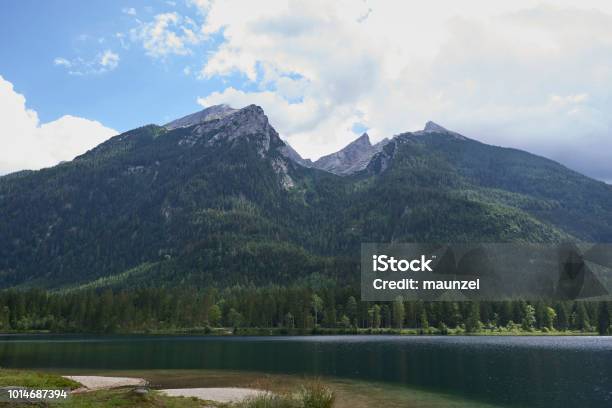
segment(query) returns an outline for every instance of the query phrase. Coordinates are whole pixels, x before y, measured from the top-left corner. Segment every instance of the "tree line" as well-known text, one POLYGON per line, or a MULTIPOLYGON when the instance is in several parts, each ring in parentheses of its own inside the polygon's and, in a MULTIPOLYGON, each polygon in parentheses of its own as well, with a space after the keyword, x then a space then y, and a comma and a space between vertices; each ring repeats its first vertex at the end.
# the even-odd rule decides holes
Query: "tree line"
POLYGON ((423 333, 447 334, 451 331, 473 333, 489 330, 528 331, 576 331, 612 334, 610 312, 612 302, 536 302, 514 301, 486 302, 437 302, 405 301, 399 298, 392 302, 361 302, 352 288, 316 288, 301 286, 284 287, 273 285, 261 287, 239 285, 223 289, 148 288, 115 290, 111 289, 68 292, 50 292, 39 289, 23 290, 7 290, 0 292, 0 331, 31 331, 121 333, 220 327, 239 329, 260 328, 294 329, 309 332, 324 329, 353 332, 365 329, 387 329, 392 330, 415 329, 423 333))

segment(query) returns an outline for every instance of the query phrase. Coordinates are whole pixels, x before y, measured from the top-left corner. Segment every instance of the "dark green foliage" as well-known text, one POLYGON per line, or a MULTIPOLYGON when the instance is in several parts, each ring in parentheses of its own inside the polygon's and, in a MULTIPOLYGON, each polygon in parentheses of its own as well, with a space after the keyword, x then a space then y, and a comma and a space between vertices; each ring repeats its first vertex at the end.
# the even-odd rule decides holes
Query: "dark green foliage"
MULTIPOLYGON (((385 146, 385 152, 394 159, 384 174, 386 180, 391 182, 387 189, 403 185, 406 197, 416 193, 424 194, 429 187, 430 198, 423 201, 428 205, 447 205, 446 218, 443 212, 441 223, 452 226, 452 217, 457 217, 464 226, 481 221, 493 222, 494 228, 483 226, 473 231, 477 236, 470 236, 471 229, 464 230, 467 239, 513 239, 520 238, 526 241, 554 241, 565 238, 565 233, 591 242, 609 242, 612 238, 612 187, 602 182, 595 181, 568 169, 557 163, 519 150, 495 147, 470 140, 463 140, 444 134, 413 135, 407 134, 396 137, 396 143, 385 146), (539 223, 555 226, 554 230, 548 230, 539 223), (520 230, 523 237, 518 237, 512 232, 516 229, 520 230)), ((376 159, 370 164, 369 172, 375 174, 380 165, 376 159)), ((415 217, 422 222, 423 216, 415 217)))
POLYGON ((480 311, 478 303, 474 302, 475 303, 471 303, 465 320, 465 329, 467 333, 471 333, 478 332, 481 328, 480 311))
POLYGON ((0 179, 0 287, 63 287, 86 284, 90 287, 116 287, 184 285, 286 284, 316 272, 350 284, 356 277, 360 242, 417 241, 468 242, 497 241, 556 242, 574 237, 594 241, 612 240, 612 187, 593 181, 546 159, 515 150, 490 146, 469 140, 459 140, 443 134, 398 136, 388 169, 376 172, 378 156, 366 171, 350 177, 342 177, 288 163, 288 172, 295 185, 286 189, 272 163, 280 158, 278 151, 272 150, 262 157, 248 138, 229 144, 208 145, 201 143, 186 147, 178 142, 189 135, 190 129, 167 130, 151 125, 118 136, 69 163, 36 172, 20 172, 0 179))
POLYGON ((606 302, 600 302, 599 307, 598 314, 598 333, 601 335, 605 335, 610 333, 611 318, 610 317, 610 305, 606 302))
POLYGON ((68 332, 122 333, 160 331, 177 331, 210 333, 212 328, 224 327, 233 329, 238 333, 252 333, 249 329, 284 329, 280 333, 315 333, 331 329, 341 333, 354 333, 353 329, 386 330, 397 333, 399 328, 417 329, 422 333, 448 334, 452 331, 477 333, 482 330, 563 331, 568 330, 590 332, 597 328, 601 334, 609 334, 610 318, 608 303, 563 302, 552 306, 544 302, 409 302, 398 300, 389 303, 355 302, 357 288, 324 287, 317 289, 302 284, 285 287, 273 285, 263 287, 245 286, 201 290, 181 288, 164 289, 150 288, 127 290, 91 290, 61 293, 52 293, 37 289, 24 291, 8 290, 0 292, 0 310, 5 311, 2 332, 37 330, 68 332), (520 310, 521 314, 505 322, 500 316, 506 315, 509 308, 520 310), (573 310, 570 320, 559 320, 561 310, 573 310), (535 311, 540 303, 546 312, 539 317, 535 311), (315 327, 315 314, 322 316, 315 327))

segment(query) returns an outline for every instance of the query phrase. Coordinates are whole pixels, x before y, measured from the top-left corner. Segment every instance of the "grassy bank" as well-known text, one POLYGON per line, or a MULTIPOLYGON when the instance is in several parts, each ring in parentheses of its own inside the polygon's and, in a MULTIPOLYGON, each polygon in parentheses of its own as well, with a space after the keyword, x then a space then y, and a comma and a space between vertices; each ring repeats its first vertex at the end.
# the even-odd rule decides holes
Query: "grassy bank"
POLYGON ((15 408, 25 406, 37 406, 67 408, 103 408, 107 407, 120 408, 205 408, 203 407, 218 408, 215 406, 201 400, 177 397, 168 397, 154 391, 150 392, 145 395, 140 395, 134 392, 131 389, 121 388, 109 390, 103 390, 92 392, 78 394, 70 396, 67 400, 58 402, 48 402, 40 405, 32 404, 25 405, 22 403, 0 403, 0 407, 15 408))
MULTIPOLYGON (((335 393, 334 408, 370 408, 374 407, 399 408, 493 408, 497 406, 441 392, 434 392, 419 388, 372 381, 366 381, 332 377, 324 377, 320 380, 335 393)), ((154 385, 159 388, 224 387, 237 387, 254 388, 267 390, 280 394, 295 392, 305 383, 311 382, 313 378, 300 375, 274 374, 255 372, 224 370, 135 370, 133 371, 109 371, 101 374, 106 375, 127 375, 147 378, 154 385)))
MULTIPOLYGON (((263 397, 237 404, 224 404, 190 398, 168 397, 154 390, 144 395, 136 394, 131 387, 117 389, 91 392, 73 395, 68 401, 48 404, 49 407, 80 408, 124 407, 145 408, 165 407, 170 408, 180 407, 191 408, 199 407, 222 408, 367 408, 375 407, 396 408, 448 408, 494 408, 494 406, 450 395, 401 386, 334 378, 326 378, 319 381, 295 375, 273 375, 254 372, 246 372, 219 370, 167 370, 109 371, 71 370, 61 374, 124 376, 146 378, 154 388, 244 387, 271 391, 275 396, 263 397)), ((54 373, 43 373, 19 370, 0 370, 0 383, 7 385, 36 387, 40 388, 64 385, 66 380, 54 373), (32 382, 33 378, 46 379, 39 384, 32 382)), ((23 405, 0 402, 0 407, 17 407, 23 405)), ((75 388, 73 383, 67 388, 75 388)))
POLYGON ((18 385, 19 386, 31 388, 66 389, 74 389, 79 388, 80 384, 72 380, 53 374, 48 373, 22 370, 14 370, 0 369, 0 387, 5 387, 18 385))
MULTIPOLYGON (((141 392, 134 387, 126 387, 71 394, 67 400, 47 400, 43 402, 7 401, 4 393, 0 402, 0 407, 41 406, 49 407, 80 408, 111 407, 119 408, 126 407, 135 408, 144 407, 151 408, 155 407, 176 408, 182 407, 189 408, 201 407, 216 408, 333 408, 335 399, 335 394, 330 388, 318 381, 308 381, 293 390, 279 390, 233 403, 221 403, 194 398, 174 397, 165 396, 158 391, 152 390, 141 392)), ((31 389, 41 389, 45 390, 60 389, 74 390, 81 387, 79 383, 56 374, 44 372, 0 369, 0 387, 25 387, 31 389)))

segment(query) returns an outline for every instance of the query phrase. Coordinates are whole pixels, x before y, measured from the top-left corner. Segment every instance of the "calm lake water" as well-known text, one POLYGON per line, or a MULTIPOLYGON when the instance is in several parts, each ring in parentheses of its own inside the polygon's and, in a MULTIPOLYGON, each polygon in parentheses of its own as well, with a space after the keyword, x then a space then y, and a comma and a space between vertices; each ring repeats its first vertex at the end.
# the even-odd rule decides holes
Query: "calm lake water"
POLYGON ((229 369, 294 374, 311 374, 401 384, 509 406, 548 407, 612 407, 612 337, 420 337, 374 336, 276 337, 180 337, 158 336, 46 336, 0 336, 0 366, 16 368, 76 369, 229 369))

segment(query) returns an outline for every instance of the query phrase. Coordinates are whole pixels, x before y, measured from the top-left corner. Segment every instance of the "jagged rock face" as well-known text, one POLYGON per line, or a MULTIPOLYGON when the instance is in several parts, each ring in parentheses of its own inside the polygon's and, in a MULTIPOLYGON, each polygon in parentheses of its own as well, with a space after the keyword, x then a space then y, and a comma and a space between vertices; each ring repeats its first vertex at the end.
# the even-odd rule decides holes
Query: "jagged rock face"
POLYGON ((269 160, 272 167, 279 177, 282 187, 286 189, 293 187, 294 183, 289 173, 287 162, 289 159, 302 164, 299 160, 305 162, 294 150, 283 142, 276 131, 270 124, 268 119, 261 107, 254 105, 250 105, 241 109, 234 109, 226 105, 216 105, 168 123, 164 127, 170 131, 185 127, 190 132, 178 140, 178 146, 191 147, 197 144, 202 144, 206 146, 216 146, 225 144, 231 147, 243 142, 248 142, 255 147, 259 156, 263 159, 269 160), (290 156, 292 151, 295 157, 290 156))
MULTIPOLYGON (((260 155, 269 150, 271 145, 276 146, 281 155, 305 167, 312 167, 312 161, 308 159, 303 159, 288 143, 280 141, 278 134, 270 125, 268 119, 261 108, 255 105, 251 105, 241 109, 236 109, 224 104, 209 107, 203 110, 172 121, 163 126, 168 130, 196 126, 191 134, 178 143, 184 145, 192 145, 198 142, 203 135, 213 132, 213 136, 206 140, 208 144, 214 144, 224 140, 231 142, 242 137, 255 138, 259 135, 260 155)), ((287 167, 283 165, 279 168, 287 167)))
POLYGON ((179 128, 188 127, 200 124, 204 122, 216 119, 221 119, 238 111, 230 107, 227 105, 224 104, 212 106, 203 110, 183 117, 172 121, 163 126, 167 129, 171 130, 179 128))
MULTIPOLYGON (((224 105, 220 105, 208 109, 220 108, 214 112, 225 111, 223 115, 214 114, 211 119, 203 120, 191 125, 191 132, 179 140, 178 144, 184 146, 192 146, 198 143, 204 143, 209 146, 221 143, 227 143, 231 144, 246 140, 255 144, 259 155, 263 158, 270 149, 280 149, 284 144, 276 131, 270 124, 261 107, 253 105, 237 110, 228 107, 224 105)), ((210 118, 205 114, 201 114, 207 110, 198 113, 203 118, 210 118)))
POLYGON ((380 174, 384 172, 389 166, 393 160, 395 155, 397 151, 398 145, 404 141, 397 136, 396 136, 382 147, 379 152, 375 153, 366 166, 367 171, 372 174, 380 174))
POLYGON ((467 138, 460 134, 449 130, 436 123, 432 121, 428 121, 425 126, 423 130, 415 132, 413 133, 418 135, 427 134, 443 134, 451 136, 457 139, 463 140, 467 140, 467 138))
POLYGON ((368 134, 364 133, 363 135, 339 151, 335 153, 322 157, 314 162, 314 167, 340 175, 348 175, 359 171, 365 169, 373 156, 381 150, 388 140, 386 139, 374 145, 371 144, 368 134))
POLYGON ((447 132, 449 131, 445 128, 432 121, 428 121, 425 126, 423 130, 425 132, 447 132))
POLYGON ((396 150, 394 146, 387 149, 383 148, 388 144, 394 144, 403 143, 405 137, 429 135, 441 135, 450 137, 460 140, 469 140, 461 134, 451 131, 432 121, 428 121, 423 130, 412 132, 403 133, 394 137, 392 140, 385 139, 376 144, 372 145, 367 133, 365 133, 357 139, 339 151, 322 157, 314 162, 304 159, 292 148, 287 144, 281 150, 282 154, 289 159, 305 167, 312 167, 327 171, 339 175, 349 175, 365 169, 369 166, 371 161, 376 157, 378 161, 371 167, 377 169, 376 172, 381 172, 385 170, 393 159, 393 155, 396 150))
MULTIPOLYGON (((395 144, 402 143, 402 138, 413 136, 436 134, 450 136, 456 139, 467 140, 464 136, 449 130, 431 121, 427 122, 423 130, 419 131, 400 134, 391 140, 386 139, 376 144, 372 145, 367 132, 339 151, 322 157, 314 162, 304 158, 287 143, 282 141, 274 128, 270 125, 267 117, 261 108, 255 105, 250 105, 241 109, 234 109, 226 105, 217 105, 173 121, 163 126, 168 130, 173 130, 181 128, 192 128, 191 132, 179 140, 179 145, 189 147, 201 142, 210 145, 227 142, 232 143, 246 139, 255 144, 259 155, 264 158, 271 149, 277 151, 284 158, 305 167, 313 167, 339 175, 349 175, 366 169, 374 157, 380 154, 376 166, 379 172, 384 171, 393 158, 390 154, 395 151, 394 147, 384 152, 383 147, 391 142, 395 144)), ((289 187, 292 183, 286 170, 287 166, 281 164, 276 158, 274 167, 287 181, 284 185, 289 187)))

